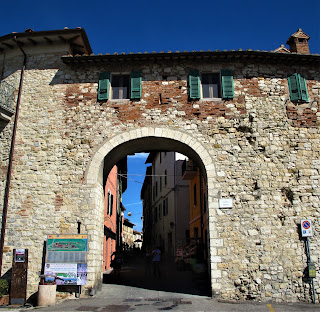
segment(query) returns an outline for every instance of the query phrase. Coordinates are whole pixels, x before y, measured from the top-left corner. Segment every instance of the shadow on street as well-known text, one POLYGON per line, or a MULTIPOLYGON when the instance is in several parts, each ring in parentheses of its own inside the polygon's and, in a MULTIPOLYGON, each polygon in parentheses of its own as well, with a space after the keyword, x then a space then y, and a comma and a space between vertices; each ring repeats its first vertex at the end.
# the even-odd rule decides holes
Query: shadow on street
POLYGON ((125 260, 120 272, 120 276, 115 275, 113 272, 109 274, 104 274, 104 278, 103 282, 106 284, 113 284, 129 286, 152 290, 164 291, 204 296, 210 296, 209 278, 207 273, 194 273, 189 266, 183 267, 178 267, 173 263, 160 263, 160 277, 153 274, 152 266, 148 267, 142 257, 136 255, 134 256, 128 256, 125 260))

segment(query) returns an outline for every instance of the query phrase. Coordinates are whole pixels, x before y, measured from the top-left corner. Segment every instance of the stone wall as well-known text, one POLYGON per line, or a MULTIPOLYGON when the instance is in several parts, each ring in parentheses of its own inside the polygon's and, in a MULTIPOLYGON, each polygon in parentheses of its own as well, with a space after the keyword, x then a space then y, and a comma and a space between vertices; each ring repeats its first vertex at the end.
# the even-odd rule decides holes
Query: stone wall
MULTIPOLYGON (((29 248, 28 295, 37 290, 46 234, 77 233, 77 220, 84 225, 83 232, 89 234, 89 263, 88 287, 100 285, 101 277, 103 238, 103 187, 88 174, 90 165, 99 170, 99 162, 94 162, 95 157, 101 159, 119 145, 140 138, 157 135, 160 139, 170 137, 172 149, 182 153, 180 141, 198 155, 207 171, 211 277, 213 292, 223 298, 287 301, 310 301, 309 285, 303 278, 306 261, 304 243, 299 237, 298 224, 302 218, 312 218, 315 234, 311 241, 312 260, 318 265, 320 254, 319 242, 320 192, 319 184, 320 152, 320 80, 318 67, 295 64, 296 71, 306 76, 310 103, 294 105, 289 98, 287 74, 292 72, 292 65, 278 64, 263 64, 247 61, 241 64, 231 61, 221 63, 193 61, 173 61, 126 63, 97 63, 63 64, 59 54, 39 54, 28 58, 23 90, 13 166, 5 246, 3 273, 11 268, 12 248, 29 248), (228 68, 234 71, 235 97, 232 101, 188 101, 187 77, 190 67, 209 72, 228 68), (138 68, 143 73, 142 98, 138 101, 116 101, 96 102, 99 72, 128 72, 138 68), (218 198, 233 198, 233 208, 224 210, 218 208, 218 198)), ((0 134, 0 183, 2 200, 9 143, 12 127, 11 122, 0 134)), ((14 60, 6 60, 5 79, 19 79, 18 68, 11 69, 14 60)), ((320 294, 319 278, 315 281, 316 293, 320 294)), ((115 155, 120 159, 123 155, 115 155)))

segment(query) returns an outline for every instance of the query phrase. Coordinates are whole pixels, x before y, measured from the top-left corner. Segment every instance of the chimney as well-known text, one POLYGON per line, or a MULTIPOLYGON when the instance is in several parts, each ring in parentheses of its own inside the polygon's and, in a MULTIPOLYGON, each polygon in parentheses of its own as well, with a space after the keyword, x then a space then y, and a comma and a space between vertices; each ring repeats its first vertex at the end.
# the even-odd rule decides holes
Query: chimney
POLYGON ((301 28, 297 30, 297 32, 291 35, 287 41, 288 46, 289 45, 291 54, 292 53, 305 54, 310 54, 309 48, 308 41, 310 38, 308 35, 303 32, 301 28))

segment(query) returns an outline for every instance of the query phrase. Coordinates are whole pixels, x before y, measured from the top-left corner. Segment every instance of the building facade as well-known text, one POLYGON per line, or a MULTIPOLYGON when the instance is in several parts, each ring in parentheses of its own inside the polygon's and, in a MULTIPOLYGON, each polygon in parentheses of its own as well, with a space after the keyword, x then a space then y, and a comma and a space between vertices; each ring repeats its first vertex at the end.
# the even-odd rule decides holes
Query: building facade
POLYGON ((135 225, 127 219, 125 217, 123 224, 123 248, 125 251, 133 248, 135 238, 133 228, 135 225))
POLYGON ((198 166, 192 161, 185 159, 182 168, 182 179, 189 181, 189 197, 190 209, 189 207, 190 215, 189 227, 190 237, 189 246, 195 249, 198 254, 196 255, 198 258, 206 263, 208 260, 208 248, 207 243, 208 239, 207 218, 207 191, 205 181, 202 175, 198 166))
POLYGON ((154 152, 150 153, 146 163, 151 163, 152 173, 151 184, 152 186, 151 199, 144 199, 151 204, 149 207, 150 211, 146 214, 152 217, 148 219, 144 220, 144 227, 148 228, 152 228, 151 235, 151 243, 150 248, 160 247, 164 258, 172 261, 176 254, 176 249, 184 247, 189 236, 189 207, 188 182, 182 180, 182 166, 185 156, 178 153, 161 151, 162 152, 154 152), (152 223, 147 225, 147 220, 152 223))
POLYGON ((139 249, 141 250, 142 248, 143 240, 143 236, 141 232, 134 230, 133 233, 133 244, 134 248, 139 249))
POLYGON ((104 220, 104 234, 103 257, 103 271, 111 270, 111 256, 117 249, 122 250, 122 237, 123 235, 122 230, 123 226, 122 205, 122 193, 126 190, 127 184, 127 180, 123 176, 127 171, 127 162, 125 157, 113 167, 108 175, 105 185, 105 197, 104 220))
POLYGON ((104 222, 104 234, 103 257, 103 271, 110 270, 111 258, 112 254, 116 251, 117 239, 117 209, 118 199, 117 197, 118 193, 117 166, 114 166, 110 172, 108 176, 105 188, 105 199, 104 222))
MULTIPOLYGON (((1 236, 1 275, 11 271, 13 248, 27 248, 29 252, 28 277, 28 297, 37 291, 42 262, 44 244, 48 233, 76 234, 80 223, 82 233, 87 233, 89 238, 87 259, 88 277, 84 291, 100 287, 102 280, 103 254, 104 179, 116 163, 128 154, 146 151, 177 151, 196 162, 206 182, 207 193, 208 267, 213 295, 226 299, 242 299, 286 301, 310 301, 310 281, 305 275, 308 259, 305 247, 305 238, 301 238, 300 223, 301 219, 311 219, 313 227, 313 235, 310 239, 311 262, 318 264, 320 253, 319 227, 320 139, 320 55, 307 53, 308 37, 301 29, 289 37, 289 49, 281 47, 275 51, 212 51, 92 55, 88 39, 83 29, 67 29, 39 32, 15 33, 0 37, 0 72, 1 86, 5 82, 13 86, 14 113, 1 124, 0 143, 0 195, 2 211, 1 236), (232 205, 226 208, 219 206, 220 199, 232 199, 232 205)), ((320 280, 318 275, 313 280, 318 302, 320 290, 320 280)))

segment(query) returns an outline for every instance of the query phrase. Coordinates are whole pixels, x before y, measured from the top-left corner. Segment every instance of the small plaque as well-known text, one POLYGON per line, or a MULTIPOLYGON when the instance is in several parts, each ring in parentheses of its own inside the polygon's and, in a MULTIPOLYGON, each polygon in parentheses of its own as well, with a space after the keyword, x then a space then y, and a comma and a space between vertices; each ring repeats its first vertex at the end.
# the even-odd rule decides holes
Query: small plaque
POLYGON ((220 209, 227 208, 232 208, 233 206, 232 199, 219 199, 219 207, 220 209))

